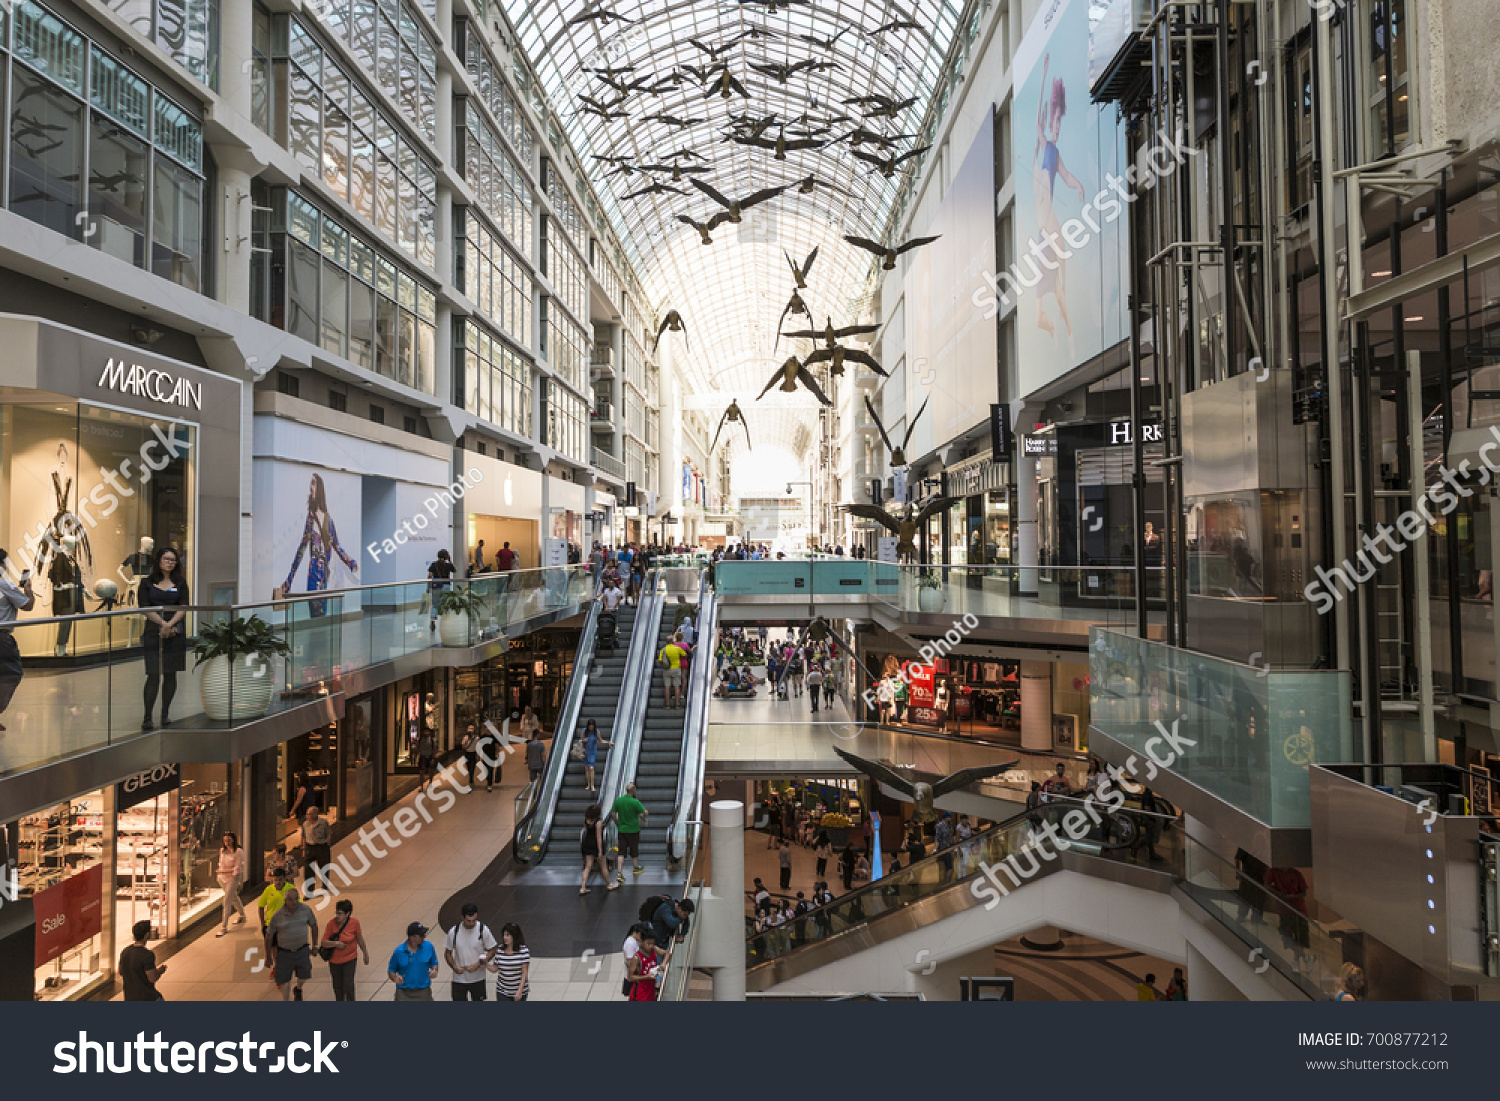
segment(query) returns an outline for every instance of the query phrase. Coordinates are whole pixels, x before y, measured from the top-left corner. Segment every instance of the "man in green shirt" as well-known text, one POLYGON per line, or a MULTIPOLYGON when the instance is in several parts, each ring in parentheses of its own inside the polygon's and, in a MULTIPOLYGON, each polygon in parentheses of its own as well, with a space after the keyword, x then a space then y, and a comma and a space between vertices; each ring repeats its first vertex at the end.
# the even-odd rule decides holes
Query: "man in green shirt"
POLYGON ((633 861, 633 872, 638 874, 644 871, 639 861, 639 842, 641 828, 649 813, 642 802, 636 798, 636 785, 632 782, 627 784, 624 794, 616 799, 611 809, 611 817, 617 827, 617 881, 608 889, 613 890, 625 882, 623 871, 625 856, 629 854, 633 861))
POLYGON ((683 643, 681 633, 677 632, 674 637, 660 652, 659 658, 666 666, 663 677, 666 706, 670 709, 682 705, 683 697, 684 663, 688 656, 688 651, 683 643))

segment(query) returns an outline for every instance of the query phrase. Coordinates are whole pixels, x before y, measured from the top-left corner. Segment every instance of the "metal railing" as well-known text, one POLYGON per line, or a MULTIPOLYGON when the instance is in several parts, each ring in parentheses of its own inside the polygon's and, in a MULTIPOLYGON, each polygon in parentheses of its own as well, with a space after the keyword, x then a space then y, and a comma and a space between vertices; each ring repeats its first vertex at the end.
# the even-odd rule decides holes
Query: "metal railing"
POLYGON ((571 674, 554 732, 548 759, 542 777, 528 785, 521 795, 528 795, 528 804, 523 808, 520 794, 517 799, 513 844, 514 858, 521 863, 540 862, 545 855, 550 836, 552 821, 567 769, 571 747, 588 682, 595 646, 601 602, 594 600, 581 635, 571 674))
POLYGON ((716 603, 705 571, 700 576, 696 630, 698 643, 695 648, 684 718, 684 741, 677 784, 677 804, 667 831, 667 851, 669 862, 676 863, 686 848, 688 824, 701 819, 701 805, 706 757, 707 715, 715 673, 716 603))
MULTIPOLYGON (((623 686, 613 726, 613 746, 599 780, 599 804, 608 818, 609 810, 635 773, 639 756, 645 713, 648 706, 656 641, 665 600, 660 584, 660 575, 654 567, 644 579, 632 629, 630 646, 623 678, 623 686)), ((611 854, 617 851, 617 829, 613 820, 607 820, 605 832, 606 852, 611 854)))
POLYGON ((591 462, 594 467, 604 473, 623 480, 626 476, 626 467, 624 461, 597 446, 591 446, 591 462))

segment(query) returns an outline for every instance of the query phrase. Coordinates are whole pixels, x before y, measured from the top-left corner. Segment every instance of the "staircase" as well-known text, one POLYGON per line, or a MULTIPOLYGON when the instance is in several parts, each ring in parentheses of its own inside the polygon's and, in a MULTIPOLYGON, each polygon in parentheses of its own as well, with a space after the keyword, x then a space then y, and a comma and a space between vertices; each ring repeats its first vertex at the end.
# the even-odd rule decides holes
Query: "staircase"
MULTIPOLYGON (((671 640, 675 630, 675 607, 669 603, 664 610, 652 660, 652 678, 635 777, 636 794, 649 813, 639 842, 643 866, 659 868, 667 866, 666 836, 676 804, 686 711, 682 706, 668 711, 665 701, 664 670, 656 661, 656 655, 671 640)), ((685 689, 689 662, 683 668, 685 689)))
MULTIPOLYGON (((622 603, 615 613, 617 620, 616 644, 614 652, 596 650, 593 664, 579 712, 579 727, 573 736, 581 741, 582 731, 589 719, 595 720, 602 741, 614 741, 613 725, 622 689, 624 668, 626 664, 637 608, 622 603)), ((585 762, 568 759, 555 813, 550 836, 560 852, 575 852, 583 828, 585 811, 600 795, 586 791, 585 762)), ((601 745, 596 756, 595 784, 602 782, 606 761, 611 750, 601 745)))

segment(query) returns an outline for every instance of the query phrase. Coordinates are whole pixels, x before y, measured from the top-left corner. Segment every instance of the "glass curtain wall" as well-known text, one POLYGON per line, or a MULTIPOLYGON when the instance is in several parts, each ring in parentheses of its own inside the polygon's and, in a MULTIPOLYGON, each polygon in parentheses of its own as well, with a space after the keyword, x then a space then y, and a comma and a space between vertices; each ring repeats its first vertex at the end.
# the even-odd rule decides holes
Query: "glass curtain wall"
POLYGON ((201 124, 194 116, 44 7, 29 2, 14 8, 0 6, 0 65, 8 70, 9 161, 6 206, 21 216, 193 290, 203 290, 204 176, 201 124))

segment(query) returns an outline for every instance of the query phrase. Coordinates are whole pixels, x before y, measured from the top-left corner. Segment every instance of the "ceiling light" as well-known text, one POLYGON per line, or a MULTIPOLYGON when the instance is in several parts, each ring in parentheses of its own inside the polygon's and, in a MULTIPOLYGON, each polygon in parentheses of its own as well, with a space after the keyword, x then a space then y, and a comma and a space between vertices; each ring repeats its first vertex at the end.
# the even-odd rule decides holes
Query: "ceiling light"
POLYGON ((1373 271, 1369 274, 1373 277, 1387 277, 1392 274, 1390 270, 1383 270, 1381 271, 1373 271))
POLYGON ((1404 316, 1405 322, 1419 322, 1425 320, 1423 315, 1404 316))

